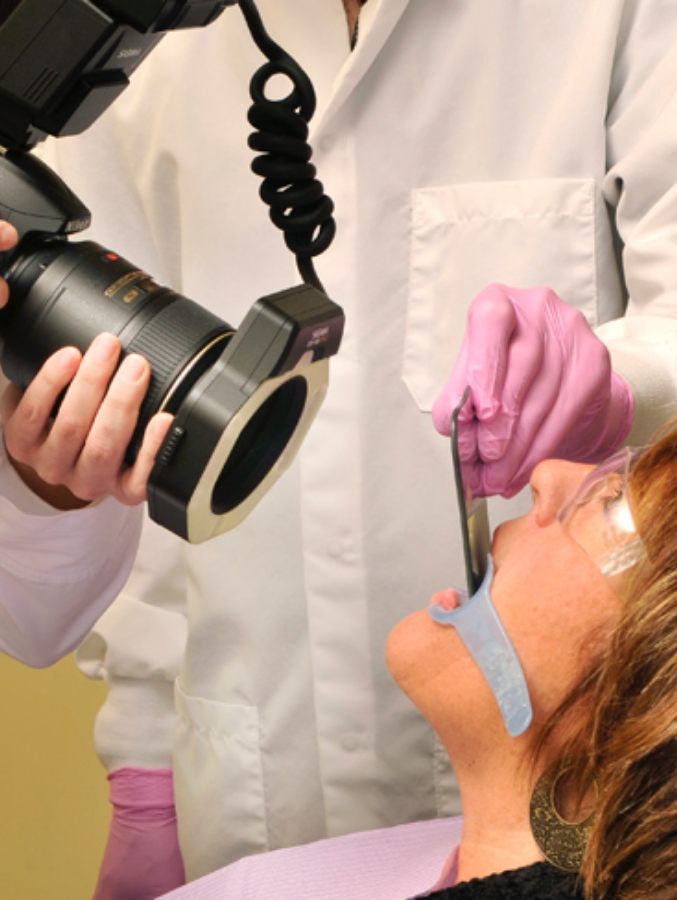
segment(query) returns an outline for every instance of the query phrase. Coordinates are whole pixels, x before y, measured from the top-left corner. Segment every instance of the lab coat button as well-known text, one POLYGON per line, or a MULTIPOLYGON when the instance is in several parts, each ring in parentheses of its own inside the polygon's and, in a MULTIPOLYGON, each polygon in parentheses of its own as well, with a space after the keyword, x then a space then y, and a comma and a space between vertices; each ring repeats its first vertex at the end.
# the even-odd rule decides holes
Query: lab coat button
POLYGON ((339 540, 335 540, 330 542, 327 548, 328 555, 335 559, 340 559, 343 555, 343 543, 339 540))
POLYGON ((353 752, 358 749, 359 743, 357 736, 354 734, 344 734, 340 740, 340 744, 343 750, 347 752, 353 752))
POLYGON ((336 559, 347 561, 351 555, 354 549, 353 542, 348 538, 344 538, 342 539, 337 539, 330 542, 327 548, 328 555, 336 559))

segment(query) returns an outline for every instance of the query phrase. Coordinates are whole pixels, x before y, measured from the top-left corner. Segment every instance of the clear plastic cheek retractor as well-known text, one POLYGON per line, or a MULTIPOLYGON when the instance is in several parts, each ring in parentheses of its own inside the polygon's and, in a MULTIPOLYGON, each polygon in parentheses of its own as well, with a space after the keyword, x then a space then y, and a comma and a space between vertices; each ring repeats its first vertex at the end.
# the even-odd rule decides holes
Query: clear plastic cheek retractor
POLYGON ((440 624, 454 627, 484 676, 496 699, 508 733, 515 737, 521 734, 529 727, 533 716, 527 684, 519 659, 491 598, 491 589, 494 572, 493 562, 489 553, 490 533, 485 500, 475 501, 466 496, 458 447, 458 416, 471 393, 467 387, 451 418, 451 448, 461 524, 463 548, 468 591, 459 591, 460 605, 451 611, 435 603, 429 609, 429 615, 440 624))
POLYGON ((454 610, 447 610, 438 605, 433 605, 428 609, 431 617, 440 624, 453 626, 487 681, 496 699, 508 733, 514 737, 523 733, 529 726, 532 720, 532 711, 527 684, 516 652, 491 599, 491 587, 494 572, 492 560, 489 556, 486 573, 480 587, 470 598, 466 592, 458 592, 462 603, 454 610))

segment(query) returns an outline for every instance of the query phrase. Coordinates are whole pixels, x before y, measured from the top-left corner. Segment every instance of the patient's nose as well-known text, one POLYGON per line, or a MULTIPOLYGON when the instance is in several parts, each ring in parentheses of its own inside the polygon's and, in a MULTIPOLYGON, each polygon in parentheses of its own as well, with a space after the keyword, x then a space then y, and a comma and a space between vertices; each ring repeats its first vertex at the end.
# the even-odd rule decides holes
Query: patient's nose
POLYGON ((530 485, 534 501, 534 508, 537 524, 542 527, 549 525, 572 498, 585 477, 595 466, 560 460, 547 460, 538 464, 533 471, 530 480, 530 485))

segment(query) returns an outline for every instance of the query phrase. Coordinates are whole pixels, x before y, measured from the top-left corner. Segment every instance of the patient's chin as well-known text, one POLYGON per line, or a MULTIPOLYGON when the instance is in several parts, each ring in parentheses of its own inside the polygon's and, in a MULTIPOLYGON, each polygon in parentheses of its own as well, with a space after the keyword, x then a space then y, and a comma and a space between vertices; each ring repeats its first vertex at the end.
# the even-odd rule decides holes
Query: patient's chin
POLYGON ((477 742, 478 734, 491 734, 493 739, 505 731, 495 699, 486 681, 454 628, 438 624, 430 616, 428 610, 421 610, 406 617, 392 629, 386 644, 386 661, 393 678, 438 733, 450 752, 464 753, 470 742, 477 742))
POLYGON ((417 696, 422 689, 426 690, 432 681, 447 675, 462 662, 465 652, 454 629, 440 625, 432 620, 426 608, 411 614, 399 622, 391 631, 386 644, 386 662, 393 677, 400 687, 416 701, 417 696))
POLYGON ((387 639, 385 651, 386 662, 390 672, 396 682, 401 685, 401 680, 407 676, 415 662, 417 654, 425 651, 425 623, 421 621, 423 611, 417 611, 404 618, 393 627, 387 639))

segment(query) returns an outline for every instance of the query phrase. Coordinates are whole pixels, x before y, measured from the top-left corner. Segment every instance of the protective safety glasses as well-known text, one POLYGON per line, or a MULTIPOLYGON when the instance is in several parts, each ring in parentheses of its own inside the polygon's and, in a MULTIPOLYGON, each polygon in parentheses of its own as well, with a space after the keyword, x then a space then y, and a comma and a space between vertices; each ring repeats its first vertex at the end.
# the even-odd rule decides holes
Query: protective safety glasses
POLYGON ((638 534, 632 513, 629 495, 629 475, 636 460, 642 452, 641 448, 624 448, 614 454, 590 472, 570 499, 564 504, 557 517, 564 529, 588 554, 606 577, 614 576, 634 566, 644 556, 644 545, 638 534))

